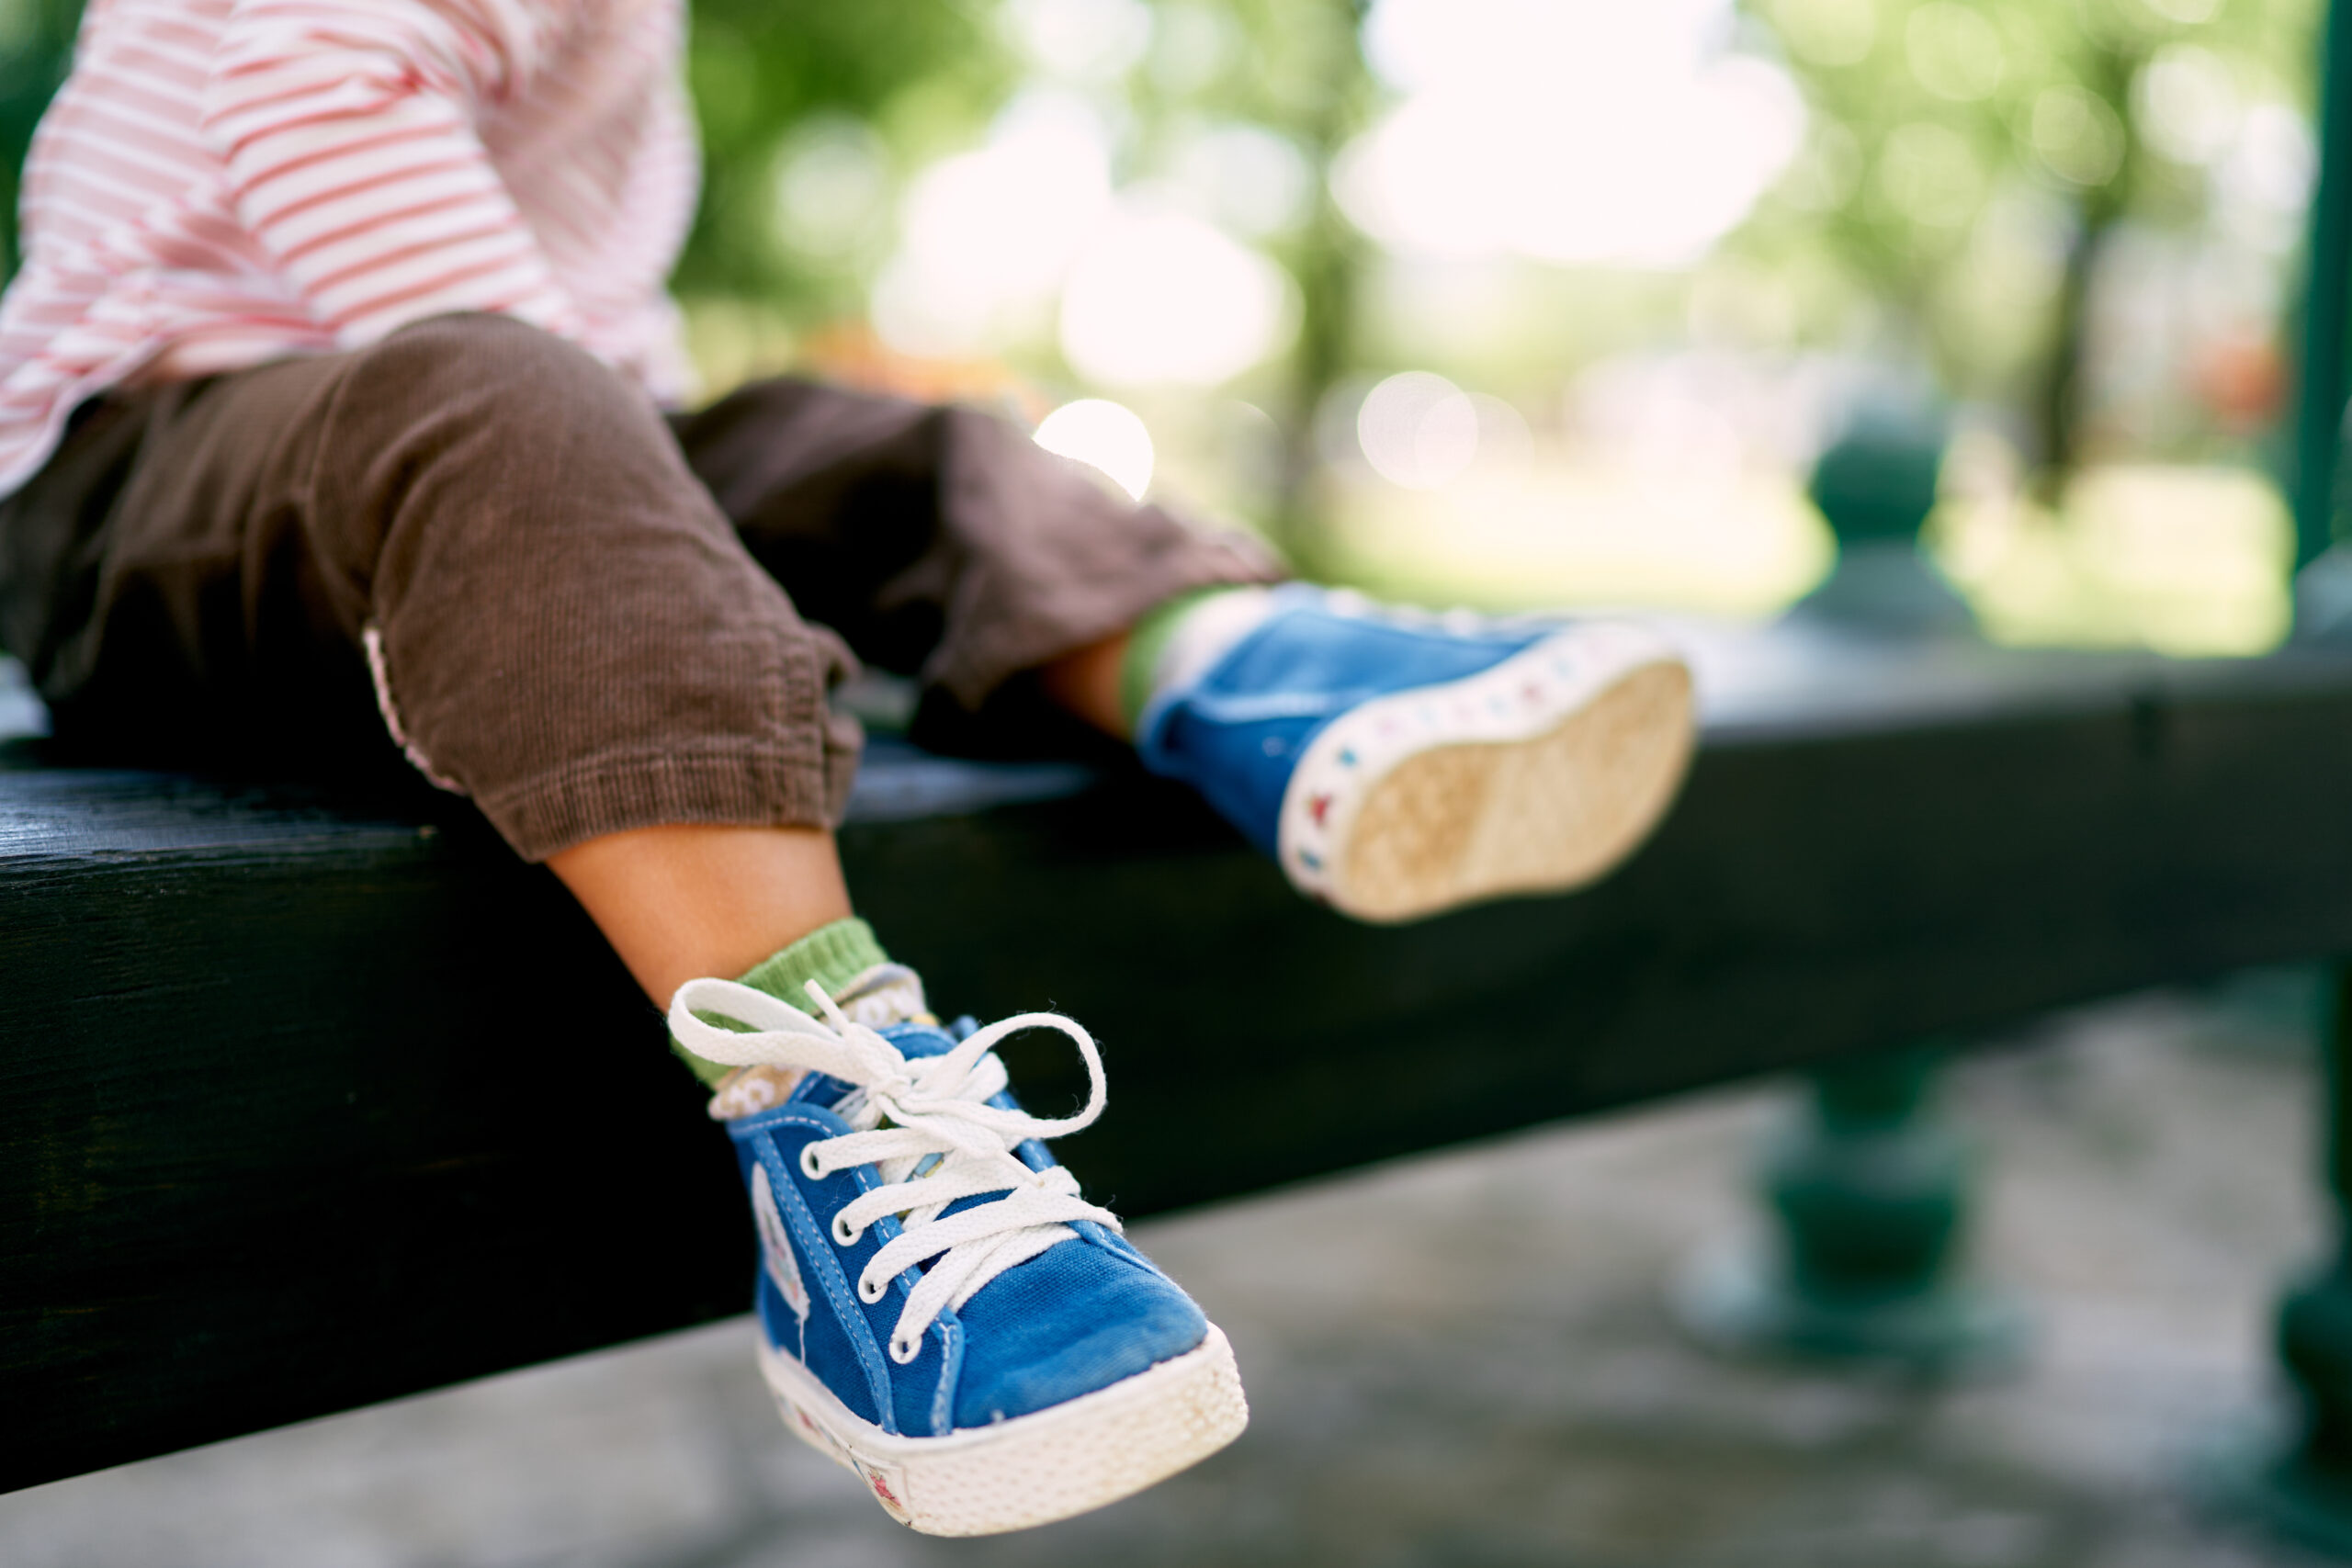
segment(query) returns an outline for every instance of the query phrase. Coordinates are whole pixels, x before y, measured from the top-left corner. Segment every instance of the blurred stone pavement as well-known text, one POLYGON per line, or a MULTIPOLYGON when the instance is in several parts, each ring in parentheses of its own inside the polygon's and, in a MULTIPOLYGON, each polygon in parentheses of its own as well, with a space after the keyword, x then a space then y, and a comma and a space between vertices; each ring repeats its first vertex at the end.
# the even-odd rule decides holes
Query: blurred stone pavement
POLYGON ((2215 1438, 2272 1419, 2278 1406, 2262 1344, 2279 1277, 2316 1248, 2310 1043, 2291 976, 2264 976, 2206 993, 2147 995, 2053 1020, 1970 1060, 1947 1099, 1986 1145, 1989 1190, 1978 1246, 1986 1270, 2030 1292, 2041 1316, 2031 1364, 2008 1381, 1947 1390, 1722 1361, 1687 1343, 1663 1314, 1661 1284, 1694 1246, 1746 1223, 1739 1173, 1753 1136, 1787 1091, 1762 1085, 1532 1134, 1136 1228, 1139 1238, 1231 1334, 1252 1396, 1254 1425, 1232 1450, 1139 1499, 1043 1531, 973 1543, 924 1540, 889 1524, 850 1478, 784 1436, 752 1371, 743 1321, 0 1497, 0 1562, 17 1568, 895 1568, 899 1565, 1555 1564, 1591 1568, 2241 1568, 2309 1561, 2189 1502, 2180 1480, 2215 1438))

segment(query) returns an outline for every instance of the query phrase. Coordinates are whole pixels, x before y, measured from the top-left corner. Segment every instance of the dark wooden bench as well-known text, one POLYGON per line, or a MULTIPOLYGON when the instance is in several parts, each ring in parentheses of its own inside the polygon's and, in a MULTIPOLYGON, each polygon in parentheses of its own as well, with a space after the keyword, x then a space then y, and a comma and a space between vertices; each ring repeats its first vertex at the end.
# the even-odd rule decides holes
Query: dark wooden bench
MULTIPOLYGON (((1490 907, 1403 930, 1363 928, 1305 903, 1184 793, 1135 773, 953 763, 879 742, 842 840, 862 908, 953 1010, 1068 1010, 1100 1034, 1112 1077, 1109 1115, 1065 1150, 1095 1195, 1143 1215, 1547 1121, 2005 1021, 2154 983, 2352 952, 2352 653, 2203 663, 1883 644, 1785 632, 1709 638, 1705 742, 1686 793, 1660 836, 1615 878, 1579 896, 1490 907)), ((728 1154, 650 1010, 546 873, 516 864, 459 804, 368 806, 308 790, 67 768, 25 740, 0 749, 0 1483, 20 1486, 741 1312, 749 1245, 728 1154)), ((1046 1048, 1013 1061, 1033 1105, 1072 1092, 1069 1066, 1046 1048)))

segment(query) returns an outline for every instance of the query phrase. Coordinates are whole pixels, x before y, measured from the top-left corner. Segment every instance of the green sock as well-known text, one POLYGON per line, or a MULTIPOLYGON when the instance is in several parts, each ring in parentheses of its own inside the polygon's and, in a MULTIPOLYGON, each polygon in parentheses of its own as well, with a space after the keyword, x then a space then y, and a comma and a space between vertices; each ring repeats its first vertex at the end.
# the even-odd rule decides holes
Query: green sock
MULTIPOLYGON (((739 977, 740 983, 774 996, 807 1013, 816 1010, 804 987, 808 981, 814 980, 829 994, 838 993, 858 976, 889 960, 866 921, 852 917, 831 922, 770 956, 739 977)), ((714 1086, 734 1068, 707 1060, 686 1050, 673 1038, 672 1048, 705 1084, 714 1086)), ((710 1015, 698 1015, 716 1027, 751 1032, 729 1020, 710 1015)))
POLYGON ((1262 589, 1239 585, 1206 587, 1180 593, 1149 609, 1134 624, 1121 664, 1121 706, 1131 731, 1136 727, 1144 710, 1157 694, 1158 677, 1164 654, 1186 622, 1204 606, 1237 593, 1262 594, 1262 589))

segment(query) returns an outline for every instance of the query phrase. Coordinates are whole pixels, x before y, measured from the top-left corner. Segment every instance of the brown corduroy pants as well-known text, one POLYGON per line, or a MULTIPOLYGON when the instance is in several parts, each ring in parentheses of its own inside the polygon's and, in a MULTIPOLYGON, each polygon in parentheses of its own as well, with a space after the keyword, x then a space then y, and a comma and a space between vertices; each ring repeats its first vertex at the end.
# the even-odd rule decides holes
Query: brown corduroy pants
POLYGON ((1016 675, 1119 631, 1157 603, 1197 586, 1272 580, 1274 561, 1246 536, 1199 532, 1156 508, 1126 506, 1083 471, 990 417, 779 379, 746 387, 701 412, 665 420, 633 386, 576 347, 503 317, 453 316, 415 324, 370 347, 187 382, 122 389, 85 405, 52 460, 0 508, 0 645, 27 662, 63 739, 162 758, 400 745, 431 777, 468 795, 517 852, 533 861, 596 835, 662 823, 811 825, 839 821, 861 741, 855 722, 828 707, 827 692, 860 658, 923 681, 930 708, 976 715, 1016 675))

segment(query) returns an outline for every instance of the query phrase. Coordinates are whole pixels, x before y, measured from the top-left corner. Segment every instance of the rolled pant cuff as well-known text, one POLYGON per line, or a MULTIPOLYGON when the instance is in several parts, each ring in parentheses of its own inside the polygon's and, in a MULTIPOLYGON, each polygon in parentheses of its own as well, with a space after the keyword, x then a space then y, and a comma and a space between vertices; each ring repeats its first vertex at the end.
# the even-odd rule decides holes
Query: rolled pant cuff
POLYGON ((534 863, 593 838, 643 828, 683 824, 763 827, 831 828, 842 818, 857 761, 857 749, 829 745, 821 757, 772 748, 731 745, 721 750, 683 753, 674 749, 607 753, 474 800, 476 805, 521 857, 534 863))
POLYGON ((1274 584, 1289 579, 1289 570, 1257 539, 1237 533, 1188 535, 1182 548, 1140 563, 1127 574, 1088 583, 1084 592, 1019 601, 991 615, 984 624, 950 635, 923 671, 926 683, 941 689, 966 711, 978 712, 1009 679, 1132 628, 1146 613, 1178 596, 1207 589, 1274 584))

